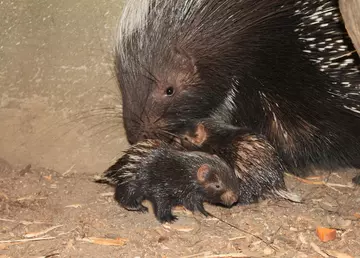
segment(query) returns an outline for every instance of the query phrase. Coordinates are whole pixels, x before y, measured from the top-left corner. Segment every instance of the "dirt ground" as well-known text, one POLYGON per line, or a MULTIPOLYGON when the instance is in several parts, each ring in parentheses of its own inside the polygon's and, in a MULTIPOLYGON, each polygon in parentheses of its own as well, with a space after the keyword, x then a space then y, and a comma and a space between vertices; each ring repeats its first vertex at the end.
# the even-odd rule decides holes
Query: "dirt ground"
POLYGON ((205 217, 199 214, 193 214, 179 207, 174 211, 180 218, 175 224, 159 224, 152 213, 141 213, 126 211, 113 200, 113 190, 110 186, 93 183, 92 179, 94 175, 74 173, 70 170, 62 173, 44 168, 36 168, 29 165, 21 169, 16 168, 1 158, 0 163, 0 257, 157 257, 161 258, 168 257, 360 257, 360 189, 349 184, 356 171, 336 173, 312 180, 316 182, 328 182, 324 184, 310 184, 289 176, 286 178, 289 189, 303 197, 302 203, 294 203, 284 200, 267 200, 248 206, 239 206, 229 209, 206 204, 205 208, 217 217, 205 217), (336 229, 336 239, 325 243, 320 241, 315 232, 318 226, 336 229), (111 243, 117 245, 103 245, 111 243))

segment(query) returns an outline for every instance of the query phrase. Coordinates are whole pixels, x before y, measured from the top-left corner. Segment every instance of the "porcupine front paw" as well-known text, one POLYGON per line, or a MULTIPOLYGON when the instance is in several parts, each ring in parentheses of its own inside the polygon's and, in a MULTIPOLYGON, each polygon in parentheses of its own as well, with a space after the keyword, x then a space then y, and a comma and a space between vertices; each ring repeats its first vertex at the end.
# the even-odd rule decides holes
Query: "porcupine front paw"
POLYGON ((190 211, 195 212, 193 211, 197 211, 196 210, 203 214, 203 215, 208 216, 209 214, 205 209, 203 205, 203 201, 201 200, 193 200, 193 201, 185 203, 184 202, 184 207, 190 211))
POLYGON ((160 223, 167 223, 165 222, 171 223, 177 220, 178 219, 177 216, 174 216, 171 211, 172 210, 172 206, 167 202, 165 200, 165 202, 157 200, 153 202, 153 207, 155 215, 157 219, 160 223))
POLYGON ((171 223, 176 221, 177 219, 178 221, 178 217, 174 215, 172 215, 171 211, 170 213, 164 214, 163 213, 160 217, 156 218, 162 223, 167 223, 165 222, 171 223))

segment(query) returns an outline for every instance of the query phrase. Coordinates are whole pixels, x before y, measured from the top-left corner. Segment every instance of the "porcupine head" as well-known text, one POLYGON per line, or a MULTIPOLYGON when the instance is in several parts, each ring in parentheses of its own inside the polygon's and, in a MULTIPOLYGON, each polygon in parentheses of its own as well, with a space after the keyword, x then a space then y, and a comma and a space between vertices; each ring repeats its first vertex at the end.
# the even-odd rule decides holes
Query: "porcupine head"
POLYGON ((140 1, 129 1, 129 5, 125 6, 120 23, 115 59, 116 73, 122 97, 124 125, 129 143, 133 144, 145 138, 156 138, 169 139, 174 135, 180 135, 191 122, 195 124, 200 120, 211 116, 220 104, 232 105, 231 101, 227 104, 226 100, 229 96, 232 75, 227 73, 232 71, 223 65, 223 58, 236 55, 226 45, 230 43, 227 35, 232 35, 232 31, 224 31, 223 24, 213 23, 218 14, 214 13, 205 19, 197 19, 196 16, 201 15, 201 5, 203 1, 160 1, 142 0, 140 1), (212 28, 211 35, 204 28, 212 28), (218 35, 215 40, 213 35, 218 35), (164 20, 164 16, 169 18, 164 20))
POLYGON ((205 194, 205 201, 216 204, 222 204, 226 206, 230 206, 237 202, 238 198, 238 184, 234 175, 233 171, 219 158, 214 156, 214 160, 220 163, 208 164, 202 164, 198 169, 196 173, 197 181, 201 185, 204 190, 205 194))

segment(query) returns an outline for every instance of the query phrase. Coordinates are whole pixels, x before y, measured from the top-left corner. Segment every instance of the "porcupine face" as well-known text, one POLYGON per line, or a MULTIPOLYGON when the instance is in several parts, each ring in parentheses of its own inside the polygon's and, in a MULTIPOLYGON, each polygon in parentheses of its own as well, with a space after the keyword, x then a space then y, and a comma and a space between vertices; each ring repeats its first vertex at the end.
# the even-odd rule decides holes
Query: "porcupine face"
POLYGON ((203 79, 200 75, 204 65, 199 63, 193 45, 189 38, 193 39, 194 35, 188 34, 190 18, 197 15, 187 11, 188 18, 178 12, 186 12, 186 8, 197 10, 203 1, 174 1, 142 0, 140 1, 132 1, 126 6, 120 23, 118 44, 116 50, 115 63, 116 73, 122 95, 123 113, 123 119, 128 141, 133 144, 145 138, 155 138, 170 139, 173 134, 177 134, 192 121, 196 121, 203 118, 209 117, 217 102, 222 102, 227 90, 214 84, 226 85, 222 83, 215 83, 211 85, 205 81, 213 72, 204 73, 203 79))
POLYGON ((207 156, 208 162, 200 166, 197 171, 197 179, 200 184, 204 188, 205 192, 205 197, 206 201, 219 204, 220 203, 226 206, 231 206, 237 202, 239 189, 238 186, 238 181, 233 170, 222 160, 216 155, 203 154, 201 155, 207 156))

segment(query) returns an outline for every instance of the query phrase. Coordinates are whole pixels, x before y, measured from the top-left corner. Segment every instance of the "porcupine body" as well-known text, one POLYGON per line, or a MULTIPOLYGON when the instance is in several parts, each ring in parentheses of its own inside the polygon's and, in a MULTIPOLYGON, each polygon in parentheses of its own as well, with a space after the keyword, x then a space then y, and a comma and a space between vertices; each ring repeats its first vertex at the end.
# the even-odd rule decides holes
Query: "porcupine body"
POLYGON ((337 0, 240 0, 165 0, 129 0, 125 6, 120 23, 115 59, 116 72, 122 97, 124 123, 128 140, 131 144, 145 138, 157 138, 168 139, 175 135, 180 135, 203 119, 221 120, 226 124, 250 128, 255 135, 264 135, 275 149, 288 170, 303 177, 314 167, 328 169, 350 166, 359 160, 360 132, 359 105, 359 58, 355 53, 342 23, 337 0))
POLYGON ((189 150, 194 149, 216 154, 227 162, 234 170, 239 182, 239 204, 247 204, 259 201, 262 198, 271 197, 281 197, 292 201, 299 202, 301 198, 295 194, 288 191, 284 181, 283 175, 285 168, 275 149, 263 136, 254 134, 249 129, 228 125, 222 122, 211 120, 201 121, 195 128, 191 128, 182 138, 183 145, 189 150))
POLYGON ((182 205, 189 210, 193 211, 197 210, 206 215, 208 215, 203 206, 204 201, 217 204, 222 204, 226 206, 232 206, 238 199, 238 185, 236 181, 236 177, 231 168, 222 160, 218 157, 204 152, 190 151, 183 151, 176 149, 172 146, 158 140, 146 140, 133 145, 117 162, 103 173, 96 181, 100 183, 107 183, 115 186, 115 199, 128 210, 147 211, 147 208, 141 204, 143 200, 148 200, 152 203, 156 218, 161 222, 173 222, 177 218, 170 212, 174 206, 182 205))

